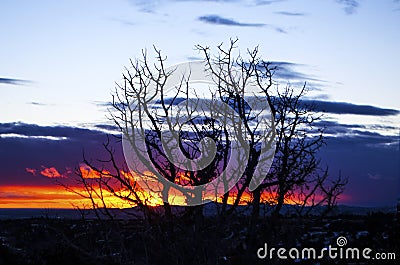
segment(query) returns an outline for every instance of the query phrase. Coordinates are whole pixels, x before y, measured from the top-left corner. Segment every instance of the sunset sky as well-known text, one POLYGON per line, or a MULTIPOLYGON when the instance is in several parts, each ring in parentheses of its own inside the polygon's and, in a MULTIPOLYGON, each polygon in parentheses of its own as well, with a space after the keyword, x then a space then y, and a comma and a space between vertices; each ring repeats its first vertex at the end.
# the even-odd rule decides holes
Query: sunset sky
POLYGON ((0 207, 69 207, 77 198, 55 184, 55 180, 70 179, 81 162, 83 150, 88 157, 96 158, 102 151, 101 143, 106 140, 106 133, 113 132, 106 115, 112 92, 130 58, 140 57, 142 48, 150 51, 153 44, 168 56, 167 65, 200 58, 193 46, 200 44, 213 47, 232 38, 239 38, 238 46, 243 52, 258 45, 261 56, 278 67, 277 77, 283 85, 307 82, 310 89, 308 100, 314 100, 318 109, 326 111, 326 119, 320 123, 327 128, 327 144, 320 153, 323 165, 329 165, 330 174, 348 176, 350 180, 341 203, 353 205, 372 206, 394 205, 400 194, 400 158, 399 149, 400 127, 400 94, 398 77, 400 57, 400 1, 394 0, 191 0, 45 1, 21 1, 8 0, 0 2, 0 166, 0 207))

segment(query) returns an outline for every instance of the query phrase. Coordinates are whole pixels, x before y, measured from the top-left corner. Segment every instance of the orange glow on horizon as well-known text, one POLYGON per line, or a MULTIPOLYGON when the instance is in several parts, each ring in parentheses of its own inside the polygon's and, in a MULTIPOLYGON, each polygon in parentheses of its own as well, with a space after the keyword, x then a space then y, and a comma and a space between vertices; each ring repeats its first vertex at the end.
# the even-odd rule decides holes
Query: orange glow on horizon
MULTIPOLYGON (((83 183, 82 185, 76 184, 68 190, 60 185, 42 186, 0 186, 0 208, 73 208, 77 206, 91 208, 92 204, 91 200, 87 196, 87 191, 84 190, 83 183), (82 193, 85 197, 78 195, 82 193)), ((79 171, 82 178, 87 179, 87 184, 91 186, 91 191, 93 195, 95 203, 101 208, 105 206, 111 208, 130 208, 137 205, 128 200, 119 198, 115 194, 123 198, 136 198, 128 188, 121 186, 119 182, 113 178, 111 173, 106 170, 98 171, 94 170, 85 164, 79 164, 79 171), (99 183, 103 183, 103 181, 112 187, 112 192, 104 188, 100 190, 99 183), (99 195, 103 197, 103 201, 99 197, 99 195)), ((164 204, 161 198, 162 186, 153 173, 147 171, 139 174, 134 172, 121 170, 119 172, 129 185, 133 186, 139 200, 145 204, 151 206, 158 206, 164 204)), ((72 178, 72 171, 68 168, 61 172, 54 167, 48 167, 42 166, 41 170, 29 168, 25 168, 25 171, 35 176, 39 173, 43 176, 49 178, 72 178)), ((186 205, 187 197, 180 191, 174 188, 170 188, 168 200, 171 205, 186 205)), ((264 191, 261 195, 261 203, 275 204, 277 201, 277 194, 273 191, 264 191)), ((303 196, 295 193, 285 198, 284 204, 302 205, 303 196)), ((249 205, 252 201, 252 194, 247 191, 242 194, 238 205, 249 205)), ((178 173, 175 183, 178 184, 191 182, 190 177, 183 173, 178 173)), ((229 192, 228 204, 234 204, 238 192, 234 189, 229 192)), ((350 202, 351 199, 349 195, 342 194, 340 197, 340 202, 350 202)), ((316 201, 322 199, 321 195, 316 195, 316 201)), ((224 200, 221 196, 216 201, 220 203, 224 200)))
POLYGON ((60 186, 0 186, 0 208, 73 208, 72 204, 76 203, 77 205, 82 202, 83 198, 76 194, 71 193, 64 188, 60 186))
MULTIPOLYGON (((91 202, 90 200, 68 190, 64 187, 56 185, 46 186, 25 186, 12 185, 8 186, 0 186, 0 208, 72 208, 85 206, 85 208, 91 208, 91 202)), ((108 191, 104 190, 100 192, 99 188, 94 186, 94 191, 98 193, 103 193, 104 202, 108 208, 129 208, 136 206, 116 197, 108 191)), ((162 198, 152 196, 143 191, 140 186, 136 186, 135 188, 140 199, 146 204, 150 206, 158 206, 163 204, 162 198)), ((169 197, 169 203, 172 205, 186 205, 186 197, 182 194, 178 192, 170 192, 169 197)), ((264 192, 261 196, 262 203, 272 203, 276 202, 276 193, 272 192, 264 192)), ((252 202, 252 195, 248 192, 244 192, 238 205, 246 205, 252 202)), ((301 204, 301 201, 295 196, 285 199, 285 204, 301 204)), ((228 199, 228 204, 234 204, 237 193, 232 190, 228 199)), ((93 171, 84 168, 89 179, 99 178, 93 171)), ((341 194, 339 202, 350 202, 351 198, 349 195, 341 194)), ((131 179, 133 184, 135 184, 135 178, 132 173, 120 172, 127 178, 131 179)), ((133 196, 128 190, 115 191, 122 196, 133 196)), ((83 192, 83 187, 79 186, 70 187, 77 192, 83 192)), ((99 199, 95 197, 95 202, 101 207, 105 204, 99 199)), ((222 198, 218 198, 217 202, 222 202, 222 198)))

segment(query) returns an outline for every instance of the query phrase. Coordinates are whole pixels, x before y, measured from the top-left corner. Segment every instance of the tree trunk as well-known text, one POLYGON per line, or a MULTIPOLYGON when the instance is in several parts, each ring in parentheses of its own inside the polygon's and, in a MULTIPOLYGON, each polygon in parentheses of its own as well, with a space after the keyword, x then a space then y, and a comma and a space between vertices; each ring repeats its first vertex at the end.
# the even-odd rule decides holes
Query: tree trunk
POLYGON ((283 206, 284 202, 285 193, 284 189, 281 184, 278 193, 278 200, 277 204, 273 213, 273 217, 274 216, 276 217, 280 215, 279 214, 283 206))
POLYGON ((252 205, 253 203, 252 211, 252 215, 251 219, 252 225, 253 227, 253 222, 256 222, 259 216, 260 210, 261 191, 261 190, 259 187, 257 189, 253 191, 253 200, 252 205))

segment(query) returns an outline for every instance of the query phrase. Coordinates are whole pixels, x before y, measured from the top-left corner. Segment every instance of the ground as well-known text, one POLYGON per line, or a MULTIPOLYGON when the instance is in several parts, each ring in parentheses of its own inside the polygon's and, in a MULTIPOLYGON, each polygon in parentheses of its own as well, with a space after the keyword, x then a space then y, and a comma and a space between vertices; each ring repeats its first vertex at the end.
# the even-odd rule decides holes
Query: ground
POLYGON ((0 264, 54 264, 58 265, 75 264, 180 264, 184 265, 211 264, 237 265, 242 264, 397 264, 395 260, 382 261, 361 259, 334 259, 324 258, 320 260, 298 259, 281 260, 275 252, 272 258, 259 259, 256 252, 267 243, 268 249, 275 248, 296 248, 313 247, 318 250, 329 245, 336 247, 336 239, 342 235, 348 241, 345 247, 372 248, 372 255, 378 252, 385 253, 395 253, 398 262, 400 258, 399 223, 394 213, 374 213, 366 215, 340 215, 332 217, 299 217, 295 216, 259 218, 252 232, 249 228, 250 218, 245 216, 231 216, 224 220, 217 217, 205 217, 200 221, 182 216, 167 220, 161 217, 149 221, 137 220, 112 220, 48 218, 12 219, 0 221, 0 264))

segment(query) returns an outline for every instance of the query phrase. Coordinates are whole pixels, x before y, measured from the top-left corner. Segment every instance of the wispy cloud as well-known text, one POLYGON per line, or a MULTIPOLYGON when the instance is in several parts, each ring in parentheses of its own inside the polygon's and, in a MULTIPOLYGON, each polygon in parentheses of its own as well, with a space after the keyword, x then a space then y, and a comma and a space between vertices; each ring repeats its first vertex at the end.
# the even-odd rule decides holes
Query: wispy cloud
POLYGON ((36 176, 36 169, 30 168, 25 168, 26 172, 30 173, 35 176, 36 176))
POLYGON ((332 137, 347 138, 349 137, 362 139, 364 144, 378 146, 395 147, 399 140, 396 134, 397 128, 388 125, 375 125, 353 124, 346 124, 340 123, 336 121, 325 120, 317 121, 315 125, 321 128, 324 128, 324 132, 326 136, 332 137), (381 128, 376 128, 378 126, 381 128))
POLYGON ((47 136, 41 135, 29 136, 21 134, 9 133, 1 133, 0 136, 0 138, 21 138, 30 139, 47 140, 51 140, 56 141, 67 140, 67 137, 63 137, 47 136))
POLYGON ((359 2, 355 0, 334 0, 338 3, 343 6, 344 11, 348 14, 352 14, 356 12, 356 11, 359 6, 359 2))
MULTIPOLYGON (((310 108, 317 112, 322 112, 334 114, 350 114, 354 115, 377 116, 389 116, 396 115, 400 114, 400 111, 395 109, 387 109, 369 105, 360 105, 344 102, 327 101, 315 99, 305 99, 301 101, 302 106, 306 108, 310 108)), ((175 98, 164 98, 166 104, 177 105, 186 100, 186 98, 180 97, 175 98)), ((274 101, 278 101, 280 98, 273 97, 274 101)), ((161 104, 158 100, 155 104, 161 104)), ((328 126, 333 124, 327 123, 328 126)), ((384 129, 389 129, 385 127, 384 129)), ((379 127, 375 129, 380 129, 379 127)))
MULTIPOLYGON (((155 0, 129 0, 132 4, 138 7, 140 12, 153 14, 156 13, 156 9, 162 5, 169 4, 167 3, 174 2, 218 2, 227 3, 236 2, 240 2, 240 0, 167 0, 163 1, 155 0)), ((282 1, 280 0, 274 0, 277 1, 282 1)), ((275 1, 270 1, 273 2, 275 1)))
POLYGON ((235 20, 229 18, 225 18, 217 15, 204 15, 206 16, 201 16, 197 19, 200 21, 210 24, 220 25, 231 26, 250 27, 259 27, 266 26, 266 24, 260 23, 247 23, 239 22, 235 20))
POLYGON ((335 114, 353 114, 357 115, 380 116, 387 116, 396 115, 400 114, 400 110, 390 109, 386 109, 373 106, 369 105, 358 105, 350 103, 344 102, 323 101, 317 100, 304 100, 303 103, 306 104, 313 105, 315 110, 316 111, 320 111, 335 114))
MULTIPOLYGON (((397 7, 392 10, 395 12, 396 12, 400 11, 400 7, 398 7, 398 5, 397 6, 397 7)), ((394 4, 400 4, 400 0, 393 0, 393 2, 394 4)))
POLYGON ((292 12, 282 11, 278 11, 273 13, 286 16, 304 16, 307 14, 300 12, 292 12))
POLYGON ((325 82, 312 76, 299 71, 294 69, 304 66, 304 65, 291 62, 281 61, 271 61, 270 64, 270 69, 275 68, 274 76, 278 79, 289 81, 300 81, 304 82, 306 81, 325 82))
POLYGON ((26 104, 37 106, 46 106, 46 104, 38 102, 37 102, 31 101, 33 102, 29 102, 26 104))
POLYGON ((256 5, 270 5, 276 3, 286 1, 284 0, 257 0, 256 3, 256 5))
POLYGON ((224 2, 228 3, 233 2, 238 2, 241 0, 174 0, 177 2, 224 2))
MULTIPOLYGON (((11 123, 0 123, 0 138, 23 138, 35 140, 36 139, 59 140, 70 140, 79 139, 86 136, 90 136, 89 139, 95 134, 95 132, 88 129, 71 127, 63 126, 41 126, 34 124, 28 124, 16 122, 11 123)), ((101 135, 103 132, 97 131, 96 133, 101 135)))
POLYGON ((119 133, 120 131, 120 129, 115 125, 97 124, 99 125, 95 125, 95 129, 96 128, 103 130, 107 132, 119 133))
POLYGON ((112 18, 111 20, 115 22, 117 22, 127 26, 133 26, 136 24, 133 22, 125 19, 117 18, 112 18))
POLYGON ((4 84, 17 85, 25 85, 31 82, 31 81, 21 79, 9 78, 4 78, 0 77, 0 84, 4 84))
POLYGON ((288 32, 286 30, 280 27, 275 27, 275 29, 277 32, 286 34, 288 32))
POLYGON ((152 14, 156 13, 157 8, 158 8, 162 5, 169 4, 167 3, 174 2, 203 2, 207 3, 208 2, 212 3, 212 2, 228 4, 235 3, 240 3, 246 5, 250 4, 253 5, 260 6, 265 5, 269 5, 285 1, 288 1, 286 0, 252 0, 248 1, 236 0, 167 0, 163 1, 155 0, 129 0, 130 3, 138 8, 139 11, 145 13, 152 13, 152 14))
POLYGON ((374 174, 368 173, 368 175, 369 179, 376 180, 381 180, 382 178, 383 177, 379 174, 374 174))

